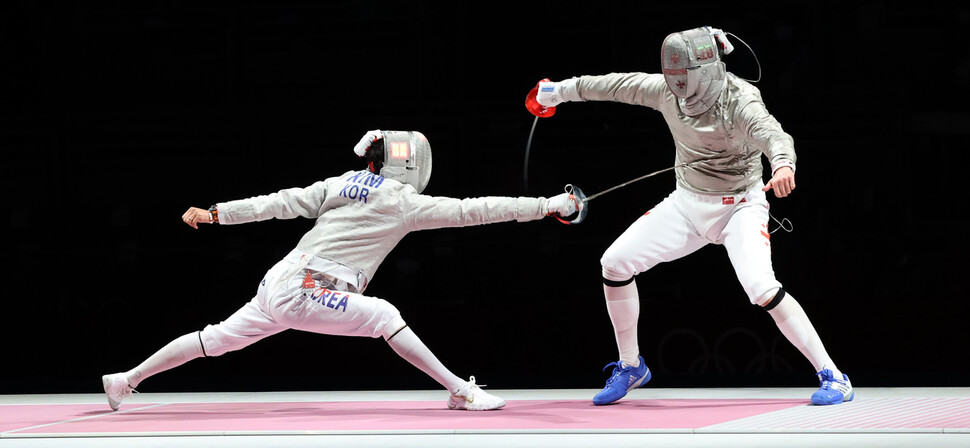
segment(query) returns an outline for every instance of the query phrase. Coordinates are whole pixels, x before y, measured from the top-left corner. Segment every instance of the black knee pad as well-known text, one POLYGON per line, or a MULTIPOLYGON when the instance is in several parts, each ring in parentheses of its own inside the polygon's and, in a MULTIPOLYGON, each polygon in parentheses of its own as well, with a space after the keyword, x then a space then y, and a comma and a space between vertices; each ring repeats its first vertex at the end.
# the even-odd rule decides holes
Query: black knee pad
POLYGON ((783 288, 779 288, 778 292, 775 295, 770 302, 763 307, 767 312, 773 309, 785 298, 786 294, 783 288))
POLYGON ((604 285, 611 287, 620 287, 628 285, 634 281, 633 277, 629 278, 631 279, 620 281, 616 281, 604 278, 603 277, 603 281, 604 285))

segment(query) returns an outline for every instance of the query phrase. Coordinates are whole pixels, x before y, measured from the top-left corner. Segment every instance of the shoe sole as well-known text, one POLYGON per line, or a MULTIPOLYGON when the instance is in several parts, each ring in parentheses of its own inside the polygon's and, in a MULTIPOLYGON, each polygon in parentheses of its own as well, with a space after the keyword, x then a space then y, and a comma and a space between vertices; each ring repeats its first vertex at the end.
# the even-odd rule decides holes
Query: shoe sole
POLYGON ((825 406, 826 405, 836 405, 841 404, 847 402, 851 402, 854 398, 854 390, 848 397, 841 400, 827 403, 823 402, 818 402, 813 399, 811 401, 813 405, 825 406))
POLYGON ((448 408, 452 410, 482 411, 497 410, 503 408, 506 404, 504 400, 498 405, 494 407, 478 407, 480 408, 472 407, 468 407, 467 402, 465 403, 454 402, 449 400, 448 404, 448 408))

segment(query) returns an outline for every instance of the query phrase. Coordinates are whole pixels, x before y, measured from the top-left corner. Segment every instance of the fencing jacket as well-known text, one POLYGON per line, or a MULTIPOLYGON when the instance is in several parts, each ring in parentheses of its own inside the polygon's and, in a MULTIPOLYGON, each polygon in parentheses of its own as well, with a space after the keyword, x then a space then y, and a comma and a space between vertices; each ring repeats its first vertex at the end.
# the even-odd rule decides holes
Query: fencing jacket
POLYGON ((539 219, 547 215, 546 198, 490 197, 459 199, 418 194, 412 186, 365 171, 348 172, 313 184, 305 188, 290 188, 271 194, 217 204, 220 224, 236 224, 273 219, 289 219, 300 217, 315 219, 315 225, 298 242, 296 250, 339 264, 358 274, 355 282, 348 281, 361 293, 387 255, 407 233, 419 230, 449 227, 460 227, 515 220, 521 222, 539 219))
POLYGON ((630 73, 615 73, 601 76, 584 76, 565 80, 560 83, 563 99, 570 101, 612 101, 649 107, 661 112, 672 134, 676 152, 675 166, 693 162, 690 166, 680 166, 675 170, 678 184, 687 189, 700 194, 743 194, 756 185, 763 178, 762 153, 768 158, 772 172, 783 166, 794 168, 796 159, 792 137, 784 131, 779 123, 765 108, 759 89, 729 72, 719 100, 708 111, 696 116, 688 116, 681 111, 676 97, 669 90, 662 74, 630 73))

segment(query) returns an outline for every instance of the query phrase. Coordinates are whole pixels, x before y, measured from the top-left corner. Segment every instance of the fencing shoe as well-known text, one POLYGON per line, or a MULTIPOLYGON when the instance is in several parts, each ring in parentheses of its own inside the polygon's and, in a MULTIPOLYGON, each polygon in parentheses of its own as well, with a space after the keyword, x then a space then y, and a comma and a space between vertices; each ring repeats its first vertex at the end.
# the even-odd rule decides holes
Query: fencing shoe
POLYGON ((117 411, 124 400, 131 396, 133 389, 129 384, 123 373, 115 373, 117 374, 104 375, 102 379, 104 390, 106 394, 109 405, 113 411, 117 411))
POLYGON ((469 381, 464 383, 456 390, 451 393, 448 402, 448 409, 462 409, 474 411, 493 410, 504 407, 506 403, 503 399, 483 391, 480 386, 475 384, 475 377, 471 376, 469 381))
POLYGON ((631 390, 647 383, 651 378, 651 374, 642 357, 639 357, 640 364, 639 367, 631 367, 620 361, 611 363, 604 367, 604 371, 611 366, 615 367, 603 390, 594 396, 593 401, 594 405, 604 405, 612 403, 622 398, 631 390))
POLYGON ((826 405, 839 404, 854 400, 854 391, 848 376, 843 374, 843 379, 835 379, 833 373, 830 369, 824 369, 817 374, 820 380, 820 388, 811 396, 811 402, 816 405, 826 405))

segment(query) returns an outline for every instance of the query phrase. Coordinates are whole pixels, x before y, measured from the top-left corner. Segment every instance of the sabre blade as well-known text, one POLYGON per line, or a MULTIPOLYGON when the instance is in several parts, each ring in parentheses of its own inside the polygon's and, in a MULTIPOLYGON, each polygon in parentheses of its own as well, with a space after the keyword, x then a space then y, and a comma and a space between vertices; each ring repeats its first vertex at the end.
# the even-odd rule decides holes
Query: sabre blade
POLYGON ((584 202, 588 202, 600 196, 641 180, 681 167, 690 165, 697 162, 684 163, 686 164, 677 165, 656 171, 637 178, 623 183, 589 196, 584 199, 584 202))
POLYGON ((523 176, 524 186, 527 193, 528 191, 528 178, 529 164, 531 144, 533 139, 533 136, 538 120, 541 117, 536 116, 531 127, 527 141, 524 158, 523 176))

